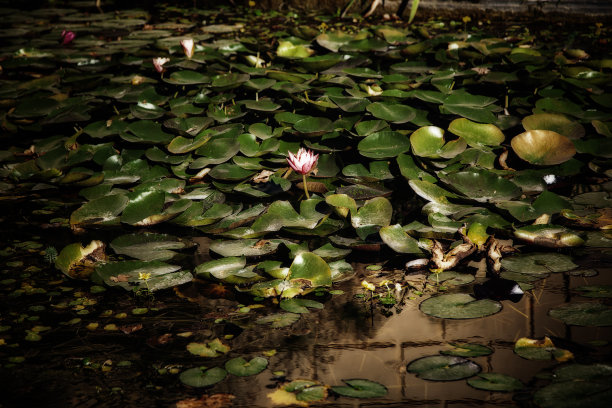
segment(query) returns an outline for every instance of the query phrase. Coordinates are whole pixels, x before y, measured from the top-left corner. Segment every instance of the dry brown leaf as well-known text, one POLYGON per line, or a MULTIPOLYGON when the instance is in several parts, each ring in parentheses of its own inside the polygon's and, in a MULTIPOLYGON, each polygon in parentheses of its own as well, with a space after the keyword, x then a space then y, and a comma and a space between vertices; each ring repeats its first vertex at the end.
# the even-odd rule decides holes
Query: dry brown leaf
POLYGON ((113 282, 117 283, 120 282, 128 282, 129 278, 129 276, 124 274, 120 274, 116 276, 111 276, 109 279, 113 282))

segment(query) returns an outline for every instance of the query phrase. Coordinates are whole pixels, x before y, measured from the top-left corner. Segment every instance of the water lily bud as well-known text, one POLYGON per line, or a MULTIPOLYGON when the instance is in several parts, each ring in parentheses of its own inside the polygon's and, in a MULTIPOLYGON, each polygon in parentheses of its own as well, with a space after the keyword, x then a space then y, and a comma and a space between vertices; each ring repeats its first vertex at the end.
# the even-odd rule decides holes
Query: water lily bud
POLYGON ((61 41, 62 45, 67 45, 71 43, 74 39, 76 36, 76 34, 75 33, 71 31, 63 30, 61 34, 61 41))
POLYGON ((191 58, 193 56, 194 52, 194 40, 190 38, 188 39, 181 40, 180 44, 183 48, 184 52, 187 57, 187 58, 191 58))
POLYGON ((157 58, 153 58, 153 64, 157 72, 161 74, 166 70, 164 69, 163 65, 171 60, 169 58, 159 57, 157 57, 157 58))

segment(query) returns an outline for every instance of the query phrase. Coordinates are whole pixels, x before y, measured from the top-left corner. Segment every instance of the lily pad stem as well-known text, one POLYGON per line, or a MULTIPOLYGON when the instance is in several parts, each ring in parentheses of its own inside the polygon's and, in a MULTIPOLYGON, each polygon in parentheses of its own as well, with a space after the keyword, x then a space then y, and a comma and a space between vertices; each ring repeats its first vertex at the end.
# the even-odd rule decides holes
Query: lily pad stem
POLYGON ((302 175, 303 179, 303 185, 306 198, 306 199, 310 199, 307 187, 306 176, 306 174, 304 174, 302 175))

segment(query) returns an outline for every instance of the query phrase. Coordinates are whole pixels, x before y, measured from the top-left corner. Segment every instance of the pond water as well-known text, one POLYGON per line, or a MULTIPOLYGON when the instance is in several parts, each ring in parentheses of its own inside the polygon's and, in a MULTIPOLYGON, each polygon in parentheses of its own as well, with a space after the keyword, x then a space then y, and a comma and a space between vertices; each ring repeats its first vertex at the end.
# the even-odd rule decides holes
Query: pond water
POLYGON ((202 10, 167 6, 99 13, 87 2, 65 2, 62 7, 28 10, 0 9, 9 26, 0 30, 0 112, 2 135, 0 182, 0 260, 0 407, 174 406, 178 408, 300 406, 375 407, 607 407, 612 399, 612 262, 610 158, 612 154, 612 31, 601 23, 552 31, 539 24, 436 19, 413 23, 259 10, 256 6, 202 10))

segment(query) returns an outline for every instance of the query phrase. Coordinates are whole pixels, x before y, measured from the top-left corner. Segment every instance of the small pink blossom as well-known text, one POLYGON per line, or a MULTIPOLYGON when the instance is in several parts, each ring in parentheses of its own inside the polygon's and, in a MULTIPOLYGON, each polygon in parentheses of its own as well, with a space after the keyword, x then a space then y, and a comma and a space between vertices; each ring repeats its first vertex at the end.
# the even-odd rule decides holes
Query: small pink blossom
POLYGON ((63 30, 61 34, 61 41, 62 45, 67 45, 71 43, 74 39, 76 36, 75 32, 63 30))
POLYGON ((165 68, 162 66, 171 60, 169 58, 161 57, 156 57, 158 58, 153 58, 153 64, 155 68, 156 71, 161 74, 165 71, 165 68))
POLYGON ((319 155, 314 153, 308 149, 300 148, 295 155, 291 152, 288 152, 289 158, 288 156, 287 160, 292 169, 299 173, 303 175, 308 174, 316 165, 319 155))
POLYGON ((180 43, 183 48, 185 55, 189 58, 193 57, 194 51, 194 40, 190 38, 189 39, 185 39, 180 41, 180 43))

